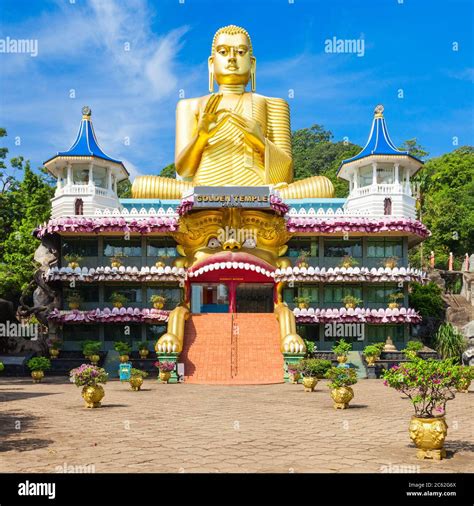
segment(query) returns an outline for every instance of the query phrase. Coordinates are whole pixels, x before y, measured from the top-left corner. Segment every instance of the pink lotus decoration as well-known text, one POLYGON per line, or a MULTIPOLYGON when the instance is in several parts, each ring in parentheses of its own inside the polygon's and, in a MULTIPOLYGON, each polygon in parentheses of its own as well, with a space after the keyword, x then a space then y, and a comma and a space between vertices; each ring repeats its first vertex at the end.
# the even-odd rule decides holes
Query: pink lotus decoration
POLYGON ((382 323, 411 323, 416 324, 421 322, 421 316, 413 308, 401 308, 393 309, 387 308, 373 309, 356 307, 348 309, 344 308, 316 308, 302 309, 296 308, 293 310, 297 323, 371 323, 375 324, 382 323))
POLYGON ((68 232, 91 233, 118 231, 144 234, 154 232, 171 232, 177 230, 177 219, 173 216, 164 216, 162 217, 153 217, 135 218, 128 220, 121 217, 99 217, 95 218, 81 217, 73 217, 53 219, 36 229, 34 233, 38 238, 59 232, 68 232))
POLYGON ((340 217, 328 218, 309 216, 303 216, 301 217, 289 217, 287 223, 287 228, 289 232, 326 233, 358 232, 373 233, 377 233, 393 231, 398 231, 412 233, 424 238, 430 235, 429 229, 419 221, 406 218, 389 217, 385 218, 351 217, 340 217))
POLYGON ((285 215, 289 210, 289 206, 282 200, 282 198, 275 194, 271 194, 270 197, 270 204, 271 208, 279 214, 281 215, 285 215))
POLYGON ((179 216, 183 216, 186 214, 193 208, 194 204, 194 196, 190 196, 181 200, 181 202, 177 208, 177 212, 179 216))
POLYGON ((70 311, 63 311, 55 309, 49 314, 48 319, 56 322, 65 324, 72 323, 92 323, 115 322, 167 322, 168 320, 170 311, 154 309, 155 308, 123 308, 99 308, 87 311, 74 310, 70 311))

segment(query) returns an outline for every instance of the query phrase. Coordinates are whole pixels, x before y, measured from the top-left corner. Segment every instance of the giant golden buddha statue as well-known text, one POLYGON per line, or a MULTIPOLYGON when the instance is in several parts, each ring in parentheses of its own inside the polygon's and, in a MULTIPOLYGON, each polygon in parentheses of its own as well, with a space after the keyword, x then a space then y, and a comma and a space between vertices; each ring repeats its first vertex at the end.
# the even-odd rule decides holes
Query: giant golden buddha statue
POLYGON ((132 198, 180 199, 183 193, 196 186, 272 186, 279 191, 283 198, 334 197, 334 187, 326 177, 316 176, 293 183, 293 171, 289 106, 284 99, 266 97, 255 93, 256 83, 256 62, 249 34, 242 28, 231 25, 219 29, 214 36, 211 55, 208 60, 210 96, 180 100, 177 107, 176 120, 175 164, 177 173, 182 179, 177 180, 156 176, 140 176, 135 179, 132 188, 132 198), (218 93, 214 93, 214 80, 219 85, 218 93), (245 90, 250 80, 251 92, 245 90))

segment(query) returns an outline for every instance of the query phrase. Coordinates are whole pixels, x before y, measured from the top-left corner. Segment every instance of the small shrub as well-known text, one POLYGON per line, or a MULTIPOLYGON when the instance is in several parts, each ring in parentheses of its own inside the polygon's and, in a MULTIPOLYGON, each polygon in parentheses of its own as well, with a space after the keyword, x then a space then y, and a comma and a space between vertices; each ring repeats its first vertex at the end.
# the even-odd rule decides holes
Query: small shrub
POLYGON ((335 344, 332 348, 332 351, 338 356, 347 356, 347 355, 352 349, 352 344, 346 341, 344 340, 346 339, 341 339, 340 341, 335 344))
POLYGON ((131 371, 131 376, 134 377, 134 376, 137 377, 146 378, 148 375, 149 374, 145 371, 138 369, 132 368, 131 371))
POLYGON ((364 348, 363 353, 366 357, 376 357, 380 356, 381 351, 379 346, 374 345, 368 345, 364 348))
POLYGON ((350 386, 357 383, 357 374, 355 370, 351 368, 347 367, 332 367, 326 372, 325 377, 330 380, 328 386, 328 387, 332 389, 350 386))
POLYGON ((346 305, 352 305, 356 306, 360 304, 362 301, 362 299, 356 297, 351 295, 346 295, 342 300, 342 302, 346 305))
POLYGON ((114 350, 118 352, 120 356, 129 355, 131 352, 131 347, 127 342, 121 341, 117 341, 114 345, 114 350))
POLYGON ((443 317, 445 305, 441 295, 442 293, 441 289, 434 282, 430 282, 425 285, 414 283, 411 284, 411 292, 409 295, 409 306, 419 312, 422 318, 434 317, 440 319, 443 317))
POLYGON ((323 378, 325 374, 331 367, 331 363, 329 360, 317 359, 303 359, 297 364, 296 371, 300 373, 304 377, 308 377, 323 378))
POLYGON ((467 343, 462 333, 459 332, 454 326, 449 323, 443 323, 439 328, 435 336, 434 343, 435 348, 443 359, 452 358, 459 362, 462 354, 467 347, 467 343))
POLYGON ((35 357, 28 360, 27 364, 28 368, 32 371, 45 371, 51 368, 51 363, 49 359, 45 357, 35 357))

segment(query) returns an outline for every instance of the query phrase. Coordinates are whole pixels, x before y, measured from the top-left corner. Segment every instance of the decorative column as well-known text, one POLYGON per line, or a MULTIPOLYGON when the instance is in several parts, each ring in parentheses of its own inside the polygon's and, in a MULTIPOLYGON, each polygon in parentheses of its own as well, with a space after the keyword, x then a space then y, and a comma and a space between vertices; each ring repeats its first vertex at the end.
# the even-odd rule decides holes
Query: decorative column
POLYGON ((69 186, 69 188, 72 184, 72 167, 70 162, 68 162, 67 165, 67 186, 69 186))
POLYGON ((394 167, 395 171, 394 178, 394 182, 396 191, 399 191, 399 184, 400 186, 399 179, 399 163, 395 163, 394 167))
POLYGON ((89 172, 88 179, 89 177, 88 183, 89 187, 93 186, 94 185, 93 178, 93 164, 91 161, 89 164, 89 172))
POLYGON ((108 166, 106 170, 107 170, 107 189, 109 192, 112 191, 112 172, 110 166, 108 166))
POLYGON ((358 174, 355 170, 354 173, 353 178, 354 176, 353 183, 353 189, 356 190, 358 189, 358 174))
MULTIPOLYGON (((179 357, 179 353, 174 353, 172 352, 168 353, 158 352, 156 353, 158 361, 165 362, 172 362, 176 365, 174 369, 171 373, 170 379, 169 379, 168 383, 178 383, 177 364, 179 357)), ((158 381, 160 381, 159 378, 159 374, 158 377, 158 381)))
POLYGON ((372 177, 372 185, 375 186, 376 186, 377 182, 377 163, 375 162, 373 162, 372 165, 373 172, 372 177))
POLYGON ((58 171, 57 186, 57 187, 59 190, 62 189, 62 185, 63 169, 61 169, 58 171))

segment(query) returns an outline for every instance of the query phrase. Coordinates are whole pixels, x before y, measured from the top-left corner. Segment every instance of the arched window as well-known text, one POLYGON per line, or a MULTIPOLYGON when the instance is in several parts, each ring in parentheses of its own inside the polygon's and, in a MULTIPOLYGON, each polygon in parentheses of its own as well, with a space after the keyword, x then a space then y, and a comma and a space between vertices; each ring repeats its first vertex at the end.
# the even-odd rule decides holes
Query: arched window
POLYGON ((75 215, 82 215, 84 214, 83 209, 83 200, 79 198, 75 200, 75 215))
POLYGON ((384 215, 391 215, 392 213, 392 203, 391 198, 385 198, 384 201, 384 215))

